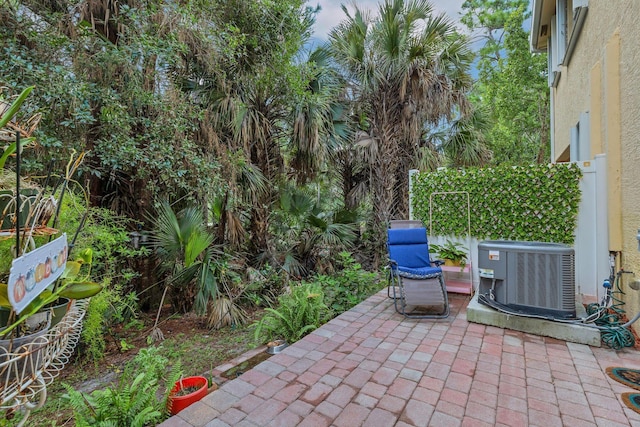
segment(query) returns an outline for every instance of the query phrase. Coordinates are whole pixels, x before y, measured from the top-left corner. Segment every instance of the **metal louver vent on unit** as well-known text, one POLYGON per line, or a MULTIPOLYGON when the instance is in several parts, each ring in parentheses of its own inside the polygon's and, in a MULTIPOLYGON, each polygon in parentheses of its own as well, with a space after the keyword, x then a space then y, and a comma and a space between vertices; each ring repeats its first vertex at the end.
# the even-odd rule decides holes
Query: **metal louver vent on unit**
POLYGON ((498 303, 512 307, 523 312, 549 315, 561 318, 575 318, 575 283, 574 250, 566 245, 542 242, 494 241, 484 241, 479 244, 479 268, 481 272, 479 289, 481 293, 491 291, 498 303))
POLYGON ((562 255, 562 284, 563 292, 562 296, 563 308, 568 309, 575 309, 576 302, 575 297, 575 258, 574 254, 562 255))

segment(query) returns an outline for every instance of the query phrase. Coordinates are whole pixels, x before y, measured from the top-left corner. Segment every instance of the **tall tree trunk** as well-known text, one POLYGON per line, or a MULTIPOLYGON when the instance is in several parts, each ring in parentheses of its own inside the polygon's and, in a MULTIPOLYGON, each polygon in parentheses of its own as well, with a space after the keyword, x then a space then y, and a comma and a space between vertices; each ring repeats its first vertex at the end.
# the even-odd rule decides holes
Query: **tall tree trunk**
POLYGON ((385 116, 383 111, 382 116, 377 122, 379 130, 375 134, 378 139, 378 151, 374 161, 374 165, 372 177, 373 207, 373 214, 374 224, 372 224, 374 265, 377 269, 386 255, 386 231, 393 212, 396 170, 398 161, 397 154, 398 150, 397 143, 393 137, 393 126, 385 116))
POLYGON ((424 118, 423 115, 409 109, 405 109, 402 115, 404 123, 402 125, 402 135, 398 140, 398 161, 396 173, 394 214, 394 219, 409 219, 409 171, 415 167, 417 163, 418 149, 420 139, 422 135, 424 118))
POLYGON ((409 213, 409 200, 408 189, 409 181, 408 176, 409 170, 413 168, 414 163, 412 159, 408 159, 403 156, 400 156, 401 160, 398 162, 395 175, 394 205, 393 206, 392 219, 408 219, 409 213))
POLYGON ((358 208, 359 201, 354 192, 355 188, 359 182, 355 173, 354 172, 354 161, 355 163, 353 149, 345 149, 340 155, 341 159, 339 163, 341 179, 343 204, 346 209, 354 211, 358 208))
POLYGON ((251 213, 251 226, 250 231, 252 236, 250 242, 252 248, 251 252, 256 255, 267 252, 269 247, 268 233, 269 225, 268 219, 269 217, 269 209, 264 206, 255 206, 251 213))
POLYGON ((229 191, 226 191, 224 197, 220 211, 221 212, 220 217, 219 223, 217 229, 217 237, 216 239, 218 244, 223 244, 226 240, 227 216, 227 210, 229 195, 229 191))
POLYGON ((270 188, 265 194, 261 195, 251 213, 251 224, 250 228, 251 236, 251 244, 255 254, 263 253, 268 251, 269 235, 269 214, 274 195, 272 189, 276 182, 278 177, 282 171, 282 160, 279 148, 270 130, 264 130, 266 136, 264 140, 258 141, 253 145, 251 152, 251 159, 252 163, 258 166, 269 183, 270 188))
POLYGON ((352 209, 353 206, 352 199, 350 196, 353 186, 353 169, 351 163, 345 163, 342 168, 341 173, 342 192, 343 204, 346 209, 352 209))
POLYGON ((156 67, 157 55, 147 55, 144 60, 143 89, 151 93, 155 92, 156 71, 156 67))
MULTIPOLYGON (((92 116, 96 118, 94 123, 90 124, 86 133, 85 140, 84 150, 90 153, 88 157, 92 169, 97 169, 99 165, 99 159, 98 159, 90 154, 94 152, 95 142, 100 137, 101 131, 101 124, 100 115, 101 105, 97 102, 94 101, 92 107, 92 116)), ((101 206, 103 195, 103 183, 104 179, 96 174, 89 174, 89 179, 88 190, 90 198, 90 204, 93 206, 101 206)))

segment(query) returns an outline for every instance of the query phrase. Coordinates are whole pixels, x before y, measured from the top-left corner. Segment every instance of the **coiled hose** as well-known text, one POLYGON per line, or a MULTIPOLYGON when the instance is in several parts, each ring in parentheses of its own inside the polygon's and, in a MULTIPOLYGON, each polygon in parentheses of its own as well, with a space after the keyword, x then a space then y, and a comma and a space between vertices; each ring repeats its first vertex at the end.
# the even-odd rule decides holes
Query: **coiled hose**
POLYGON ((596 315, 599 311, 601 313, 594 322, 601 331, 601 340, 607 346, 615 350, 619 350, 625 347, 633 347, 635 344, 635 337, 627 327, 637 319, 637 314, 633 321, 622 324, 622 320, 626 312, 622 307, 624 303, 621 297, 625 294, 622 290, 620 284, 622 275, 627 272, 620 270, 615 274, 615 290, 611 289, 611 280, 605 281, 604 285, 611 302, 609 307, 603 307, 603 305, 597 303, 589 304, 586 308, 588 315, 596 315))

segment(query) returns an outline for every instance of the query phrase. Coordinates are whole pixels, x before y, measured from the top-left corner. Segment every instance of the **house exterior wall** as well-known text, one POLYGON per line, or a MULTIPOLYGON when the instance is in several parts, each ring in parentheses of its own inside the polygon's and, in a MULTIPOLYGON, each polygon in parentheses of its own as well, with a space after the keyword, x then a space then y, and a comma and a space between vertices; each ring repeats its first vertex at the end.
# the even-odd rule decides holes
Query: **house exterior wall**
MULTIPOLYGON (((640 227, 640 45, 640 26, 637 21, 640 14, 640 1, 610 0, 606 1, 590 0, 588 4, 588 12, 571 58, 567 66, 560 66, 560 77, 555 88, 550 88, 553 99, 553 136, 554 144, 552 156, 553 161, 579 160, 566 158, 570 150, 572 130, 579 122, 582 113, 589 112, 590 147, 587 158, 593 159, 597 154, 605 154, 607 161, 607 188, 609 250, 619 253, 619 267, 637 274, 624 276, 625 309, 629 317, 640 311, 640 293, 627 287, 633 281, 640 281, 640 253, 636 236, 640 227)), ((633 328, 640 332, 638 321, 633 328)), ((549 3, 544 0, 535 3, 549 3)))

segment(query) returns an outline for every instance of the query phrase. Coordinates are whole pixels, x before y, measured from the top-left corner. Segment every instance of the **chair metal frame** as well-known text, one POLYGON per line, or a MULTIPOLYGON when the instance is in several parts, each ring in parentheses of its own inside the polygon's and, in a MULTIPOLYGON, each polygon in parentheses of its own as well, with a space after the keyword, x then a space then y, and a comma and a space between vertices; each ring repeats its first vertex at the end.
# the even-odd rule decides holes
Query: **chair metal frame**
MULTIPOLYGON (((418 271, 410 271, 412 268, 404 267, 391 257, 389 238, 387 243, 389 255, 388 266, 388 284, 387 293, 388 297, 394 300, 394 306, 397 312, 408 318, 425 319, 441 319, 449 316, 450 310, 445 282, 440 266, 444 262, 440 260, 432 261, 428 252, 428 242, 425 227, 410 227, 414 230, 424 230, 424 242, 415 242, 421 245, 426 244, 426 257, 429 261, 429 265, 423 265, 429 269, 423 274, 418 271), (442 312, 433 314, 414 309, 408 310, 408 307, 436 307, 442 304, 442 312), (424 304, 411 304, 412 300, 419 294, 425 297, 424 304)), ((390 228, 387 233, 392 233, 399 228, 390 228)))

